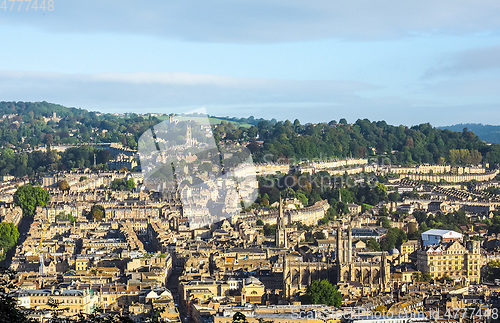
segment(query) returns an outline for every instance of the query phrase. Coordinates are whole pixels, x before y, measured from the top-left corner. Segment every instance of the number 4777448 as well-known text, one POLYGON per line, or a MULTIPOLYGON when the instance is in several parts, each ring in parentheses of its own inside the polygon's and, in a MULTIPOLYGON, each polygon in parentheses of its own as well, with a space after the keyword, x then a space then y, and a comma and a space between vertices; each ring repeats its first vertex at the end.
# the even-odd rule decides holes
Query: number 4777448
POLYGON ((19 11, 17 12, 26 11, 26 12, 33 11, 47 11, 52 12, 55 8, 55 4, 54 0, 1 0, 0 10, 5 12, 10 11, 8 12, 19 11))

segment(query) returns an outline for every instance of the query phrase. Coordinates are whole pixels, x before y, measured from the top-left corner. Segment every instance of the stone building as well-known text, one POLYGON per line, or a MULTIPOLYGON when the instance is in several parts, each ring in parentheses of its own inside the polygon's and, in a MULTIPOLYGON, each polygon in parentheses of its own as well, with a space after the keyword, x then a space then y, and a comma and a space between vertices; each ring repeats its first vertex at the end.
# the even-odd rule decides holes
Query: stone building
POLYGON ((480 270, 482 266, 482 260, 480 252, 480 241, 469 241, 465 243, 455 240, 445 242, 440 242, 439 244, 427 245, 423 245, 417 252, 417 269, 423 273, 429 273, 435 280, 447 276, 452 279, 468 282, 478 283, 480 279, 480 270))
POLYGON ((353 252, 353 241, 351 228, 349 225, 345 233, 343 224, 338 226, 337 231, 337 246, 336 255, 337 277, 339 282, 357 281, 363 285, 363 295, 371 295, 381 293, 389 290, 390 278, 390 265, 388 262, 386 252, 373 252, 369 253, 353 252))
POLYGON ((61 304, 62 314, 68 316, 76 315, 79 313, 90 314, 94 307, 96 300, 91 290, 87 290, 57 289, 52 288, 51 290, 19 290, 14 293, 13 297, 17 300, 18 306, 30 309, 49 309, 49 299, 52 299, 61 304))

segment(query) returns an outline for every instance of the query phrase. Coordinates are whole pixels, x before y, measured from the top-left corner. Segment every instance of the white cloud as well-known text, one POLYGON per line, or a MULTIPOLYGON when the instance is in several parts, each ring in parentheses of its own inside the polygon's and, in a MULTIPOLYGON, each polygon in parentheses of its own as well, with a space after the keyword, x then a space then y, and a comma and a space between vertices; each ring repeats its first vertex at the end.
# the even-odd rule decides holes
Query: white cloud
POLYGON ((500 68, 500 46, 492 46, 494 47, 479 48, 446 55, 442 58, 440 63, 426 71, 424 75, 427 78, 445 75, 452 76, 466 73, 479 72, 489 72, 494 71, 498 72, 500 68))
POLYGON ((181 73, 109 73, 87 74, 67 74, 24 71, 0 71, 0 97, 4 100, 47 100, 64 104, 78 104, 84 107, 104 107, 110 109, 120 109, 137 110, 146 107, 154 108, 163 107, 192 107, 210 105, 281 104, 304 102, 336 102, 356 99, 359 92, 373 90, 378 87, 367 83, 351 81, 305 81, 247 78, 239 78, 216 75, 181 73))
POLYGON ((0 71, 0 77, 5 79, 24 80, 33 80, 63 82, 72 82, 79 83, 83 82, 100 83, 112 83, 125 85, 160 85, 183 86, 206 86, 236 88, 247 89, 263 89, 267 88, 271 90, 276 89, 286 90, 305 89, 335 93, 373 90, 379 87, 368 83, 346 80, 338 80, 334 81, 330 80, 288 80, 257 78, 246 78, 232 77, 220 75, 187 73, 175 72, 164 72, 150 73, 142 72, 120 73, 94 73, 84 74, 80 73, 72 74, 67 74, 51 72, 21 71, 0 71))
MULTIPOLYGON (((500 87, 500 79, 495 79, 491 78, 489 79, 456 79, 446 80, 426 85, 424 91, 428 93, 436 94, 441 97, 445 96, 456 97, 478 97, 484 99, 490 99, 486 97, 495 97, 500 98, 500 94, 498 90, 500 87)), ((479 102, 483 100, 478 99, 479 102)))
POLYGON ((360 0, 342 1, 320 0, 240 0, 236 1, 222 0, 206 1, 202 0, 165 1, 161 0, 142 2, 127 0, 74 0, 72 1, 55 1, 55 11, 42 13, 28 12, 14 12, 3 15, 0 24, 18 24, 29 25, 59 32, 113 32, 145 34, 183 40, 215 42, 259 43, 295 41, 330 38, 368 40, 409 36, 417 34, 456 34, 498 31, 500 27, 500 3, 496 0, 444 0, 438 1, 430 0, 412 1, 390 0, 360 0))

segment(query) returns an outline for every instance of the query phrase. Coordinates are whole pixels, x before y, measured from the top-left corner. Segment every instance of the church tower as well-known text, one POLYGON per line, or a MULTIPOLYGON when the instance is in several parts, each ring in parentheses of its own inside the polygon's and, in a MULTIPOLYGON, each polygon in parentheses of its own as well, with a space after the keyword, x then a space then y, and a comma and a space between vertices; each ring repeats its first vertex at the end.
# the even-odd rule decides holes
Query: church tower
POLYGON ((337 230, 336 245, 337 243, 337 264, 348 264, 352 262, 352 235, 351 226, 349 225, 347 229, 347 236, 344 236, 344 227, 343 222, 339 224, 337 230))
POLYGON ((350 264, 352 261, 352 252, 353 254, 352 247, 353 242, 352 239, 352 229, 350 224, 349 223, 347 230, 347 239, 345 239, 346 247, 345 245, 346 255, 346 262, 350 264))
POLYGON ((191 147, 193 146, 193 142, 192 135, 191 125, 188 124, 187 126, 186 135, 186 145, 187 147, 191 147))
POLYGON ((337 244, 336 257, 337 277, 338 281, 347 280, 351 280, 352 254, 352 233, 350 223, 346 231, 347 237, 344 233, 344 221, 340 222, 337 228, 336 246, 337 244))
POLYGON ((279 206, 279 210, 277 219, 277 223, 275 237, 275 243, 277 247, 284 248, 288 248, 288 242, 285 225, 284 223, 283 208, 283 202, 280 195, 279 206))
POLYGON ((336 249, 336 260, 338 265, 343 264, 344 262, 344 250, 343 239, 342 235, 343 227, 341 226, 341 222, 339 222, 339 224, 337 228, 336 241, 337 248, 336 249))

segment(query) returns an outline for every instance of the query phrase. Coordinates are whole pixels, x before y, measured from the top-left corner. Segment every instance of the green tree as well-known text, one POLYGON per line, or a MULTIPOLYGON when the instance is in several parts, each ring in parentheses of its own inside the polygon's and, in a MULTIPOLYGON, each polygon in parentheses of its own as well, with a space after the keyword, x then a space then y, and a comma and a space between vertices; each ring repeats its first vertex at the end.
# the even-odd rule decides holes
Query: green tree
POLYGON ((232 321, 230 322, 235 323, 246 323, 248 322, 245 315, 244 314, 240 312, 236 312, 233 316, 232 321))
POLYGON ((327 280, 315 280, 308 287, 305 295, 304 296, 304 302, 307 304, 324 304, 330 306, 340 307, 342 304, 342 297, 341 293, 337 289, 337 287, 333 285, 327 280))
POLYGON ((500 278, 500 261, 491 261, 487 263, 486 268, 485 278, 490 281, 492 281, 497 278, 500 278))
POLYGON ((115 179, 111 184, 111 189, 121 191, 133 191, 133 190, 135 187, 135 182, 132 177, 128 180, 124 179, 115 179))
POLYGON ((426 282, 430 282, 432 279, 432 275, 429 273, 424 273, 422 276, 423 281, 426 282))
POLYGON ((0 222, 0 249, 2 250, 2 254, 0 256, 0 260, 4 260, 7 251, 14 247, 19 237, 19 232, 17 227, 14 223, 0 222))
POLYGON ((61 212, 56 216, 55 220, 58 221, 68 220, 72 223, 76 221, 76 219, 70 214, 69 213, 67 214, 63 212, 61 212))
POLYGON ((301 193, 297 193, 296 196, 296 197, 304 206, 308 206, 308 198, 304 195, 306 194, 301 193))
POLYGON ((327 211, 324 217, 318 221, 318 225, 323 225, 328 223, 331 221, 335 220, 336 216, 337 218, 337 213, 335 209, 331 207, 327 210, 327 211))
POLYGON ((149 322, 153 323, 154 322, 162 322, 160 321, 161 315, 164 311, 165 313, 166 308, 164 307, 154 307, 150 312, 149 318, 145 321, 147 322, 149 323, 149 322))
POLYGON ((376 239, 372 238, 370 238, 366 243, 366 248, 371 251, 380 251, 381 249, 380 244, 376 239))
POLYGON ((383 228, 390 229, 391 227, 389 219, 387 217, 383 216, 384 217, 381 217, 379 221, 379 226, 380 224, 383 228))
POLYGON ((339 215, 341 215, 349 213, 349 209, 347 203, 345 203, 342 201, 340 202, 338 202, 337 205, 336 210, 339 215))
MULTIPOLYGON (((105 314, 103 310, 100 306, 96 306, 90 315, 85 314, 81 313, 77 314, 76 319, 65 319, 68 321, 62 321, 65 323, 106 323, 132 323, 134 322, 130 317, 121 315, 113 315, 105 314)), ((151 318, 146 319, 150 320, 151 318)), ((53 322, 48 322, 51 323, 53 322)))
POLYGON ((271 225, 267 224, 265 224, 263 228, 263 232, 265 236, 270 236, 275 234, 276 230, 276 224, 271 225))
POLYGON ((400 200, 400 196, 398 192, 392 192, 388 194, 388 197, 389 201, 396 202, 400 200))
POLYGON ((126 184, 127 190, 132 191, 136 187, 135 182, 133 178, 129 178, 131 179, 127 180, 126 184))
POLYGON ((407 234, 402 229, 396 228, 390 228, 387 233, 385 237, 382 240, 380 244, 381 248, 381 250, 385 251, 389 251, 395 248, 399 249, 403 242, 407 241, 407 234))
POLYGON ((94 220, 100 221, 104 219, 105 217, 105 210, 103 206, 95 204, 96 205, 93 205, 89 213, 89 217, 94 220))
POLYGON ((58 301, 50 297, 47 299, 48 310, 51 314, 51 318, 50 322, 58 323, 61 322, 61 323, 65 322, 65 319, 60 318, 61 314, 68 308, 61 308, 60 306, 62 303, 62 301, 58 301))
POLYGON ((67 214, 67 217, 70 222, 71 223, 77 222, 76 221, 76 220, 71 214, 67 214))
POLYGON ((13 198, 14 204, 20 207, 23 212, 23 216, 34 216, 37 207, 42 207, 46 205, 46 203, 50 201, 50 194, 45 190, 40 187, 34 187, 28 184, 29 185, 24 185, 18 188, 14 194, 13 198))
POLYGON ((318 231, 314 233, 313 236, 315 240, 322 240, 326 239, 326 237, 324 233, 322 232, 324 231, 318 231))
POLYGON ((59 190, 64 191, 68 191, 70 190, 70 186, 68 182, 66 180, 62 180, 58 182, 58 186, 57 184, 59 190))
POLYGON ((283 198, 293 198, 291 199, 295 198, 295 192, 292 188, 288 187, 287 187, 282 194, 283 198))
POLYGON ((16 281, 16 272, 9 269, 4 268, 0 268, 0 322, 19 323, 30 323, 35 321, 28 319, 24 313, 17 307, 17 300, 10 296, 7 292, 16 288, 18 288, 14 282, 16 281))

